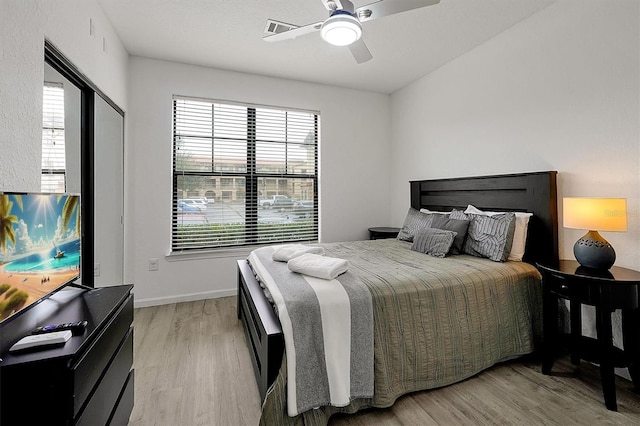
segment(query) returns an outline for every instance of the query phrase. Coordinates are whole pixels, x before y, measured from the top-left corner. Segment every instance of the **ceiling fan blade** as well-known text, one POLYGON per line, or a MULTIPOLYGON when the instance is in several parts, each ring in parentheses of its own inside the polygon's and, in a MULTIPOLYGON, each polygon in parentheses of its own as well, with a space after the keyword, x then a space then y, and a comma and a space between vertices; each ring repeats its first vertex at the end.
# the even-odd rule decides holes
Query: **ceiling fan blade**
POLYGON ((395 14, 440 3, 440 0, 380 0, 370 4, 359 7, 355 10, 355 14, 361 22, 364 22, 395 14))
POLYGON ((361 64, 368 61, 372 59, 372 55, 369 50, 362 38, 353 43, 348 46, 357 63, 361 64))
POLYGON ((264 36, 263 40, 271 42, 292 39, 320 30, 323 23, 323 21, 311 24, 310 24, 292 29, 290 30, 268 35, 264 36))
POLYGON ((329 11, 333 11, 337 9, 341 9, 342 7, 340 0, 320 0, 323 4, 329 11))

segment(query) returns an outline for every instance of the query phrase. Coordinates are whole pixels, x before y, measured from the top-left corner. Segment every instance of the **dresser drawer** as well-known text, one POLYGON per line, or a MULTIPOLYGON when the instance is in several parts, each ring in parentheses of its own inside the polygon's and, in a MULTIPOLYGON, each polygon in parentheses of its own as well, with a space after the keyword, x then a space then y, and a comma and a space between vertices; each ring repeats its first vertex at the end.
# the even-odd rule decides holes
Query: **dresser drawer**
POLYGON ((71 368, 71 373, 73 376, 74 397, 73 406, 73 417, 77 415, 85 403, 89 395, 107 366, 114 356, 118 347, 123 341, 128 332, 133 321, 133 296, 129 295, 128 299, 121 306, 111 320, 103 329, 100 335, 94 340, 92 345, 76 363, 71 368))
POLYGON ((135 381, 134 370, 131 370, 127 379, 124 387, 109 420, 108 426, 127 426, 129 422, 129 418, 131 414, 134 404, 134 385, 135 381))
POLYGON ((133 363, 133 331, 130 330, 125 340, 119 348, 100 381, 95 390, 90 397, 75 426, 89 426, 106 425, 112 410, 116 403, 125 385, 133 363))

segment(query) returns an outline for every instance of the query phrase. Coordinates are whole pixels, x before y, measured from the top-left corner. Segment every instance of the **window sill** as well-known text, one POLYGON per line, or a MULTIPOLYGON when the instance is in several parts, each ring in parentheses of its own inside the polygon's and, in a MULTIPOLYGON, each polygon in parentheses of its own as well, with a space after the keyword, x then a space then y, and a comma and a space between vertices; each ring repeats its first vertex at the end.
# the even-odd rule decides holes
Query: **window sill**
POLYGON ((247 257, 252 250, 260 246, 242 246, 244 247, 212 249, 208 249, 180 252, 171 252, 165 256, 166 260, 170 262, 177 261, 182 261, 199 260, 221 258, 236 258, 247 257))
POLYGON ((237 247, 229 247, 214 249, 206 249, 181 252, 172 252, 166 255, 165 259, 170 262, 179 261, 202 260, 221 258, 245 258, 254 250, 261 247, 265 247, 270 245, 293 244, 318 244, 318 241, 306 241, 304 242, 297 241, 293 242, 282 242, 278 243, 257 245, 237 247))

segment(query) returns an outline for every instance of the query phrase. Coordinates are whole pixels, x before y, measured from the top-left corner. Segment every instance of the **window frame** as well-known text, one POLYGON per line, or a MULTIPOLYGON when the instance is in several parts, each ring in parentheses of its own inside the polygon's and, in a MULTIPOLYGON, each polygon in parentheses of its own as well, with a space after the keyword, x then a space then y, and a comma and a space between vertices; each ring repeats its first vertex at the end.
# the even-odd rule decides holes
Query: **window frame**
MULTIPOLYGON (((317 241, 319 230, 318 181, 319 173, 320 115, 319 111, 314 111, 237 102, 177 95, 173 95, 172 100, 172 209, 170 254, 190 253, 205 250, 218 250, 287 242, 317 241), (244 172, 228 170, 216 170, 213 149, 211 156, 212 160, 210 171, 195 171, 177 170, 177 144, 179 137, 177 130, 177 101, 189 101, 209 103, 213 106, 218 105, 246 108, 247 131, 246 136, 246 166, 244 172), (199 177, 219 177, 220 181, 213 180, 212 188, 218 190, 221 203, 224 190, 237 187, 237 179, 244 179, 244 238, 242 243, 206 244, 196 247, 183 247, 176 244, 178 221, 179 179, 186 176, 199 177), (313 115, 313 173, 289 173, 287 166, 288 157, 284 157, 285 172, 258 172, 257 144, 261 141, 257 138, 256 113, 259 109, 283 111, 287 113, 300 113, 313 115), (273 240, 262 242, 258 227, 258 211, 260 207, 260 193, 258 185, 261 179, 272 179, 278 184, 289 179, 311 180, 313 187, 312 238, 308 238, 308 232, 305 238, 273 240), (231 179, 232 184, 228 189, 222 182, 226 179, 231 179)), ((211 138, 212 147, 216 140, 214 122, 211 122, 211 138)))

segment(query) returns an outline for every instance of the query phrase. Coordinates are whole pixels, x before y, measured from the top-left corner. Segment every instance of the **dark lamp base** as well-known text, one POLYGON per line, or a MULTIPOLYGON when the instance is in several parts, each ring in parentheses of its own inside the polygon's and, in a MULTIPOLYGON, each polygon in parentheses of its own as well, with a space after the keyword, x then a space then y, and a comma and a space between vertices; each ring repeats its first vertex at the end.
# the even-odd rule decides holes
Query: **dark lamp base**
POLYGON ((615 262, 616 256, 614 249, 597 231, 590 231, 577 241, 574 246, 574 254, 576 259, 582 266, 594 269, 603 270, 607 270, 611 268, 615 262))

